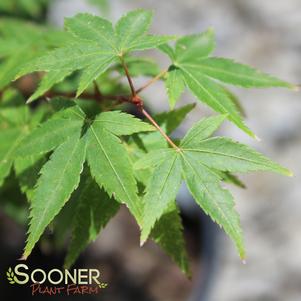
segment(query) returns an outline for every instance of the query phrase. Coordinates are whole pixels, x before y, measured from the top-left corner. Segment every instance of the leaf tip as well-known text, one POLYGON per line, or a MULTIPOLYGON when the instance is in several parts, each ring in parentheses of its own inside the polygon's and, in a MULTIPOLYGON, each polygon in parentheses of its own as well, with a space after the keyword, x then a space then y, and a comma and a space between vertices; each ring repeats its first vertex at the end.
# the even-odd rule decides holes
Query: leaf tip
POLYGON ((298 85, 290 85, 291 90, 297 92, 299 92, 301 87, 301 84, 296 84, 298 85))
POLYGON ((29 255, 27 252, 24 252, 22 256, 17 260, 21 261, 26 261, 29 255))
POLYGON ((82 89, 79 89, 76 94, 75 98, 77 99, 78 98, 82 95, 83 91, 82 89))
POLYGON ((260 138, 255 134, 254 133, 254 137, 256 141, 261 142, 262 141, 261 138, 260 138))
POLYGON ((148 233, 146 233, 146 232, 142 230, 141 236, 140 239, 140 247, 143 247, 146 242, 148 237, 148 233))
POLYGON ((215 30, 213 26, 209 26, 207 30, 207 34, 208 33, 212 35, 216 34, 215 33, 215 30))
POLYGON ((31 97, 27 99, 26 104, 28 104, 32 103, 35 99, 31 96, 31 97))

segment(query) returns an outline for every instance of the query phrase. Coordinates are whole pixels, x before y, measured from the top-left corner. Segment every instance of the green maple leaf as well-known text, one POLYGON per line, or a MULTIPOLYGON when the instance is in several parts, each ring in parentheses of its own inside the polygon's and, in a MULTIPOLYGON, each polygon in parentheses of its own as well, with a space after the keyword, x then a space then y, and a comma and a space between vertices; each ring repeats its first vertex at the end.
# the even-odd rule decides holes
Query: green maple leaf
POLYGON ((182 180, 184 180, 192 196, 202 209, 217 223, 221 226, 234 242, 242 259, 246 258, 239 218, 234 208, 234 201, 229 191, 221 187, 220 183, 228 176, 232 182, 239 183, 227 172, 246 172, 258 170, 271 171, 285 175, 291 175, 291 172, 252 149, 244 145, 225 138, 209 138, 220 126, 226 116, 217 116, 203 119, 190 129, 181 142, 178 150, 166 148, 150 152, 138 160, 135 164, 136 169, 148 169, 156 166, 148 183, 144 200, 145 205, 144 209, 143 228, 141 237, 142 243, 146 240, 157 220, 161 218, 165 210, 175 198, 182 180))
POLYGON ((176 45, 174 49, 167 45, 161 46, 160 49, 168 55, 173 63, 168 72, 166 83, 167 90, 171 107, 175 105, 184 89, 185 85, 200 100, 216 111, 223 114, 228 114, 228 118, 241 129, 251 136, 255 137, 251 130, 246 126, 243 120, 238 107, 233 98, 216 80, 226 84, 230 84, 247 88, 252 87, 260 88, 267 87, 283 87, 295 89, 295 86, 264 73, 246 65, 241 64, 225 58, 209 57, 215 47, 215 40, 213 31, 210 28, 208 31, 197 35, 185 36, 177 40, 176 45))
POLYGON ((173 36, 155 36, 147 34, 152 20, 152 13, 144 10, 135 10, 127 14, 120 19, 114 28, 111 22, 99 17, 93 16, 89 14, 79 14, 72 18, 67 18, 65 22, 65 28, 74 38, 71 42, 64 46, 35 59, 22 68, 17 77, 36 71, 43 71, 47 72, 36 92, 29 98, 29 102, 35 100, 46 92, 56 84, 62 81, 68 76, 78 70, 83 71, 77 92, 78 97, 88 88, 90 84, 106 71, 113 64, 122 61, 124 56, 130 52, 155 48, 174 38, 173 36))
POLYGON ((72 193, 78 186, 80 179, 80 175, 83 169, 86 153, 86 137, 80 138, 80 131, 78 135, 71 137, 64 143, 58 147, 52 155, 49 161, 45 164, 41 170, 41 175, 38 181, 31 204, 31 217, 30 226, 28 232, 29 233, 26 246, 22 257, 27 258, 31 252, 34 246, 46 228, 56 215, 60 212, 62 208, 69 199, 72 193))
POLYGON ((49 50, 62 45, 63 44, 68 41, 69 37, 66 33, 31 24, 30 23, 17 20, 5 19, 6 18, 0 20, 0 60, 1 58, 0 67, 0 89, 6 87, 17 75, 23 66, 34 58, 43 54, 49 50))
POLYGON ((12 14, 24 15, 34 17, 40 17, 44 9, 49 0, 2 0, 0 3, 0 12, 2 12, 12 14))
MULTIPOLYGON (((21 185, 30 196, 31 204, 31 218, 27 242, 23 256, 25 259, 29 256, 33 248, 46 228, 59 213, 68 201, 79 184, 84 162, 88 161, 92 176, 95 178, 97 184, 118 201, 126 204, 141 226, 142 219, 141 201, 137 193, 137 186, 132 167, 126 150, 121 143, 119 136, 130 135, 140 132, 154 131, 152 126, 139 120, 128 114, 117 111, 100 113, 91 121, 76 102, 59 99, 53 101, 53 106, 57 111, 50 118, 34 129, 22 140, 15 153, 16 157, 15 166, 16 171, 19 176, 21 185), (40 172, 40 176, 32 192, 32 182, 37 176, 36 172, 38 160, 51 151, 53 151, 49 161, 45 163, 40 172), (25 171, 29 172, 30 176, 26 180, 20 176, 25 171)), ((76 258, 74 249, 71 261, 76 258)), ((94 199, 90 206, 97 206, 94 199)), ((91 193, 95 192, 94 187, 91 193)), ((91 242, 90 238, 86 243, 91 242)))
POLYGON ((0 130, 1 128, 0 137, 1 142, 0 147, 0 186, 2 186, 4 180, 9 174, 14 161, 17 150, 24 138, 28 133, 30 127, 31 117, 28 107, 24 105, 24 100, 16 91, 12 90, 8 90, 4 93, 0 107, 0 130))

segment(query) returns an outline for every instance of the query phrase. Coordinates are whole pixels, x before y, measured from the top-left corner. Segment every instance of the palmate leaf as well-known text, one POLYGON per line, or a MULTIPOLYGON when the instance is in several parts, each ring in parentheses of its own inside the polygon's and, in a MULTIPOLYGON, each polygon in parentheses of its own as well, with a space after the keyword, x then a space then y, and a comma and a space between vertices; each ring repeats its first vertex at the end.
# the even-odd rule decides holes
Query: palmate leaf
POLYGON ((88 88, 90 84, 106 71, 113 64, 121 61, 128 52, 133 51, 155 48, 174 38, 173 36, 151 36, 147 34, 152 18, 152 13, 144 10, 137 10, 129 13, 121 18, 114 29, 112 24, 105 19, 87 14, 79 14, 72 18, 67 18, 65 22, 65 29, 73 36, 73 40, 65 46, 57 49, 33 60, 29 63, 25 65, 19 73, 17 77, 36 71, 43 71, 47 72, 38 89, 28 100, 30 102, 41 96, 56 84, 62 81, 69 75, 78 70, 83 71, 77 92, 78 97, 88 88))
MULTIPOLYGON (((137 194, 137 186, 132 167, 127 153, 118 136, 150 131, 155 130, 152 126, 139 120, 128 114, 117 111, 99 113, 92 122, 85 114, 76 102, 60 99, 56 99, 51 102, 52 107, 55 112, 51 117, 31 132, 26 138, 22 140, 15 152, 15 170, 20 182, 21 188, 28 196, 31 203, 31 219, 28 238, 23 257, 28 258, 34 246, 48 225, 62 209, 79 183, 80 177, 84 163, 87 159, 93 176, 99 186, 104 188, 110 195, 114 195, 119 202, 123 202, 128 206, 140 225, 142 221, 142 203, 137 194), (41 175, 35 186, 34 183, 41 165, 44 161, 44 155, 53 151, 49 161, 41 169, 41 175), (88 145, 87 156, 85 150, 88 145)), ((13 159, 9 164, 12 165, 13 159)))
POLYGON ((73 264, 81 252, 86 248, 88 244, 95 240, 102 228, 104 228, 109 221, 117 212, 120 206, 120 204, 106 194, 95 182, 89 175, 80 185, 78 193, 75 200, 71 200, 77 202, 71 227, 72 229, 72 238, 67 255, 65 259, 65 267, 70 268, 73 264))
POLYGON ((228 118, 236 125, 252 137, 256 137, 250 129, 244 123, 238 107, 229 93, 214 80, 218 80, 224 83, 245 87, 254 87, 258 88, 269 87, 278 87, 295 88, 295 86, 286 82, 259 71, 246 65, 241 64, 229 59, 212 57, 209 57, 215 47, 215 38, 212 29, 198 35, 185 36, 177 40, 174 51, 168 44, 159 48, 168 55, 173 63, 169 70, 169 75, 167 75, 166 86, 170 101, 171 106, 174 106, 184 88, 183 82, 199 100, 203 102, 219 113, 228 114, 228 118))
MULTIPOLYGON (((226 116, 216 116, 203 119, 194 126, 186 135, 181 142, 178 150, 166 148, 150 152, 138 160, 135 164, 135 169, 148 169, 156 167, 147 185, 146 194, 144 198, 145 207, 143 223, 144 227, 141 238, 142 242, 147 238, 156 221, 162 216, 163 212, 175 197, 177 193, 182 179, 184 179, 189 190, 195 200, 206 213, 217 223, 221 226, 234 242, 242 259, 246 256, 243 244, 242 232, 240 226, 239 217, 234 208, 234 203, 233 198, 229 192, 220 186, 220 182, 224 180, 227 175, 229 178, 228 172, 245 172, 259 170, 271 171, 285 175, 292 175, 289 171, 260 154, 254 150, 246 146, 225 138, 209 138, 218 128, 224 120, 226 116), (177 167, 175 170, 171 162, 177 162, 177 167)), ((233 175, 230 174, 231 181, 238 182, 233 180, 233 175)))
POLYGON ((60 211, 78 185, 80 180, 80 175, 82 171, 86 153, 86 137, 80 138, 80 131, 77 135, 72 137, 56 149, 47 163, 43 166, 31 204, 31 218, 27 243, 24 251, 23 258, 26 259, 29 255, 47 226, 60 211))

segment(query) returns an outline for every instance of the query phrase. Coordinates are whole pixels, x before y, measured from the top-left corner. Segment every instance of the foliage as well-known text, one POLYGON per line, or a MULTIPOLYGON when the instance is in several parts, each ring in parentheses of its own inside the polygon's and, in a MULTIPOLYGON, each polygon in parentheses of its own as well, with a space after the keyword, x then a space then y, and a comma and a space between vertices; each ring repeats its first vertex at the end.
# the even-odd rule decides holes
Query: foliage
POLYGON ((1 0, 0 5, 0 13, 27 17, 40 18, 49 1, 50 0, 1 0))
POLYGON ((183 180, 197 204, 218 224, 222 227, 235 244, 241 258, 245 259, 245 250, 239 216, 236 211, 233 196, 223 187, 223 181, 244 187, 235 174, 256 171, 270 171, 290 176, 291 172, 249 147, 228 138, 213 136, 227 118, 250 136, 256 137, 244 122, 239 102, 224 84, 230 84, 248 88, 278 87, 295 88, 291 84, 229 59, 209 56, 215 48, 215 39, 212 29, 200 34, 181 37, 152 35, 148 33, 152 19, 152 12, 139 9, 124 15, 115 26, 107 20, 87 14, 80 14, 65 20, 65 32, 13 20, 3 19, 0 23, 0 88, 7 88, 2 94, 0 108, 0 184, 5 186, 12 169, 22 192, 27 198, 30 208, 30 222, 23 260, 28 257, 48 226, 52 224, 62 242, 71 231, 71 240, 65 264, 69 268, 84 248, 93 241, 123 204, 127 206, 141 230, 141 245, 150 237, 164 249, 186 274, 189 270, 180 214, 176 201, 178 191, 183 180), (219 114, 199 120, 182 139, 173 140, 169 137, 180 125, 196 104, 175 108, 185 88, 219 114), (165 80, 171 110, 152 117, 146 110, 140 93, 157 80, 165 80), (157 48, 168 55, 171 60, 169 68, 162 71, 155 61, 141 56, 133 56, 133 52, 148 50, 157 48), (10 85, 11 80, 25 76, 26 80, 41 79, 40 85, 30 95, 26 102, 48 98, 48 103, 39 101, 37 105, 26 105, 22 93, 26 98, 29 94, 16 82, 10 85), (145 76, 153 78, 138 90, 134 87, 133 78, 137 76, 145 76), (145 117, 143 121, 126 112, 125 104, 134 106, 139 114, 145 117), (121 80, 126 77, 129 87, 121 80), (173 48, 169 43, 175 40, 173 48))

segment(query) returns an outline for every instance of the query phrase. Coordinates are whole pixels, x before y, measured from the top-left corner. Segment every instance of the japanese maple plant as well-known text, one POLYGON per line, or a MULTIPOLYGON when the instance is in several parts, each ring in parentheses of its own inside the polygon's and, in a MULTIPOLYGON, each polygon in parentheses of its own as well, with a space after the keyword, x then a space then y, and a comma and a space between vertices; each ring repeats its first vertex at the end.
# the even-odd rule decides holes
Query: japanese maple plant
POLYGON ((229 59, 211 56, 215 46, 215 37, 212 29, 196 34, 184 36, 152 35, 148 33, 152 18, 152 12, 140 9, 125 14, 114 27, 108 20, 88 14, 81 14, 65 19, 65 31, 18 21, 2 20, 0 24, 0 87, 2 91, 0 107, 0 184, 5 186, 5 180, 13 169, 22 192, 26 195, 30 209, 30 219, 27 239, 22 259, 27 259, 49 225, 65 239, 63 228, 68 228, 72 233, 64 265, 69 268, 85 248, 117 213, 121 206, 126 205, 141 230, 141 246, 150 237, 166 251, 185 273, 189 272, 189 267, 182 230, 182 225, 176 200, 180 186, 184 181, 195 202, 219 225, 233 241, 242 260, 246 257, 239 216, 235 209, 232 194, 222 186, 224 182, 242 185, 235 174, 256 171, 270 171, 289 176, 291 172, 249 147, 229 138, 212 136, 227 119, 252 138, 257 138, 244 121, 238 101, 226 84, 249 88, 281 87, 295 89, 293 85, 229 59), (185 89, 191 92, 197 99, 217 113, 208 118, 202 118, 191 127, 182 139, 174 139, 170 136, 196 104, 175 107, 185 89), (142 99, 141 93, 159 79, 165 82, 170 111, 153 116, 145 108, 151 106, 151 94, 148 100, 142 99), (162 70, 154 60, 134 53, 155 48, 170 59, 170 66, 162 70), (35 82, 40 79, 38 87, 30 94, 19 82, 35 82), (137 76, 151 77, 142 87, 136 87, 135 80, 137 76), (142 119, 127 113, 130 106, 136 109, 142 119), (30 104, 38 99, 38 105, 30 104))

